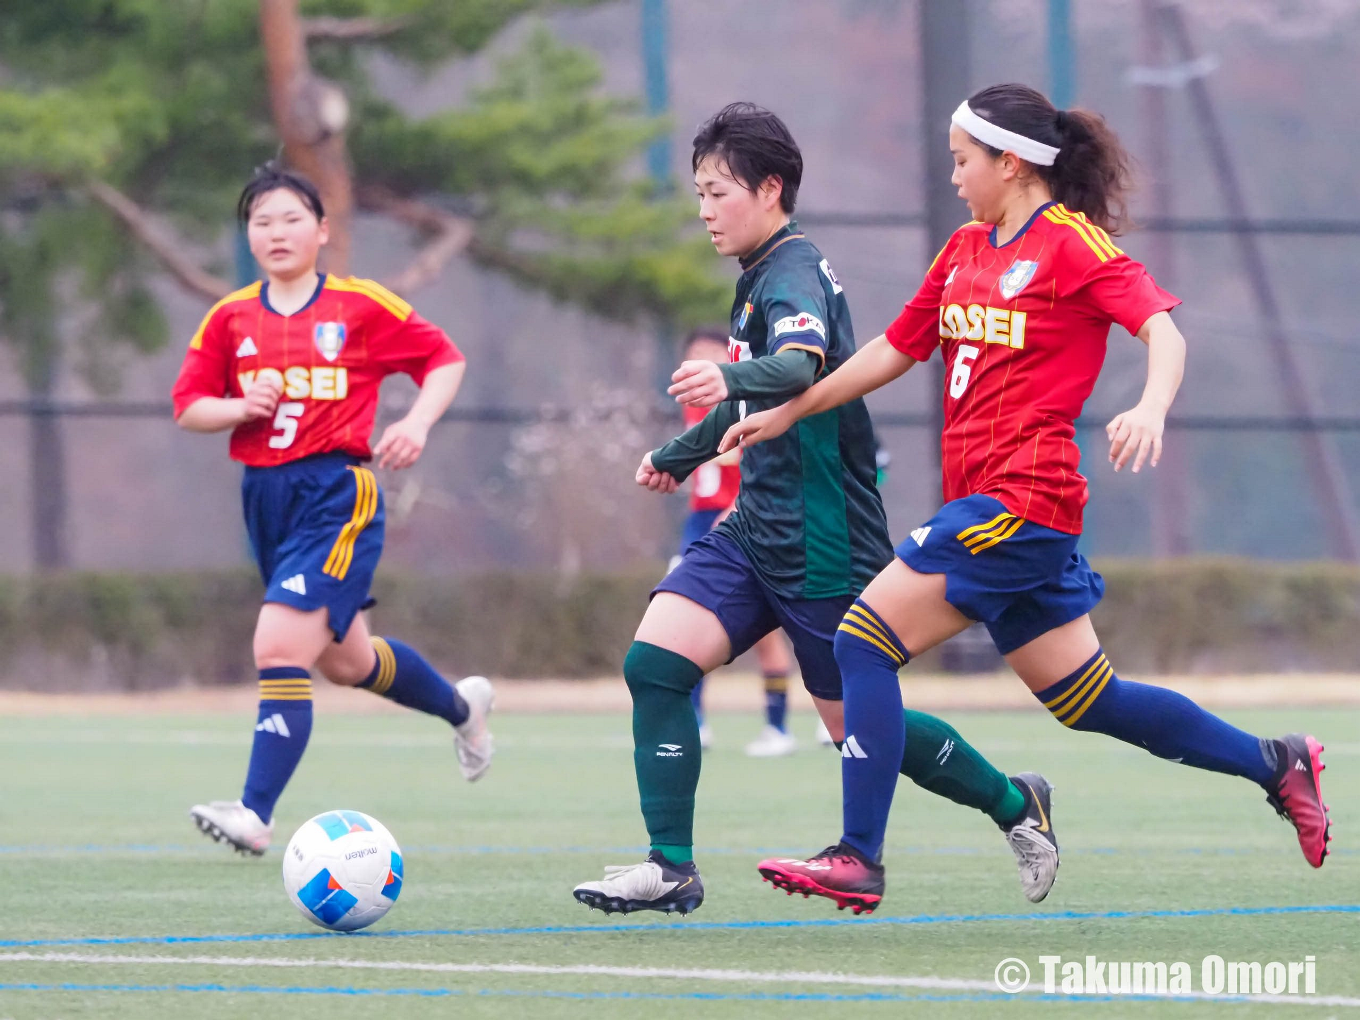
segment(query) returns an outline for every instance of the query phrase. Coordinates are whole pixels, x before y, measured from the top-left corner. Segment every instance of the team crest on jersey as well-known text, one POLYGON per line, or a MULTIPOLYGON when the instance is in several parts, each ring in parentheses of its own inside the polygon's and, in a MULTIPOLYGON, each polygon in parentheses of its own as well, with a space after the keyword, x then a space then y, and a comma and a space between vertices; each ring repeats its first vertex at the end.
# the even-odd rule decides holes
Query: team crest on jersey
POLYGON ((750 302, 746 302, 741 313, 737 327, 738 331, 743 330, 753 309, 753 304, 750 302))
POLYGON ((999 279, 1000 290, 1004 298, 1008 300, 1013 298, 1028 285, 1034 276, 1038 265, 1038 261, 1024 260, 1017 260, 1011 266, 999 279))
POLYGON ((347 335, 345 324, 338 322, 321 322, 316 324, 314 331, 314 344, 319 353, 329 361, 334 361, 339 355, 346 341, 347 335))

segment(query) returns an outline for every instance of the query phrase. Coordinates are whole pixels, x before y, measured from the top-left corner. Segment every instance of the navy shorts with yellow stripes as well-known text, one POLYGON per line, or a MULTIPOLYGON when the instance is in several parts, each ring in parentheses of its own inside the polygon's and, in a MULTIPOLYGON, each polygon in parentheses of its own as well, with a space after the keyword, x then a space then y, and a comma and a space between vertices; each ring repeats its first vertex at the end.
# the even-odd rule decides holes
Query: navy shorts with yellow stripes
POLYGON ((843 699, 841 675, 834 656, 833 643, 838 626, 855 599, 851 596, 811 599, 791 599, 780 596, 765 583, 739 544, 720 528, 707 532, 689 547, 680 563, 656 586, 652 593, 668 592, 680 595, 713 612, 729 636, 732 661, 770 632, 782 628, 790 639, 806 690, 816 698, 838 701, 843 699))
POLYGON ((1076 549, 1079 536, 1057 531, 1011 515, 997 498, 975 495, 947 503, 934 518, 918 529, 895 550, 898 557, 910 568, 923 574, 945 574, 947 601, 969 618, 985 624, 1000 654, 1008 654, 1047 632, 1083 616, 1101 601, 1105 582, 1076 549))
POLYGON ((275 467, 246 467, 242 484, 245 523, 259 570, 267 588, 263 601, 282 603, 307 612, 326 607, 336 641, 343 640, 358 612, 368 605, 370 588, 383 546, 385 514, 382 492, 373 473, 356 458, 345 454, 321 454, 275 467))

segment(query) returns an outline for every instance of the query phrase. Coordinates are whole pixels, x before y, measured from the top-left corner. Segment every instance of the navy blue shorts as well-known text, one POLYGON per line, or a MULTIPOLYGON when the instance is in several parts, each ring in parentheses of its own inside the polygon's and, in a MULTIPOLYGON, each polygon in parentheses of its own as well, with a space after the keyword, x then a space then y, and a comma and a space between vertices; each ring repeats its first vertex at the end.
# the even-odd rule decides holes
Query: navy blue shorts
POLYGON ((734 660, 770 632, 782 628, 790 638, 806 689, 816 698, 837 701, 843 698, 840 672, 833 654, 833 638, 854 596, 807 600, 784 599, 765 585, 738 544, 721 531, 711 531, 690 546, 682 561, 661 581, 652 593, 669 592, 688 598, 714 613, 728 634, 734 660))
POLYGON ((723 512, 721 509, 693 510, 686 517, 682 530, 678 555, 682 558, 695 543, 712 529, 723 512))
POLYGON ((946 600, 970 619, 984 622, 1000 654, 1008 654, 1047 632, 1087 614, 1103 598, 1104 581, 1076 549, 1079 536, 1057 531, 1011 515, 997 499, 984 495, 974 495, 947 503, 938 514, 897 547, 896 554, 908 567, 920 573, 946 575, 946 600))
POLYGON ((368 607, 371 582, 383 548, 385 517, 383 495, 373 473, 356 458, 345 454, 322 454, 272 468, 246 467, 242 484, 245 523, 260 573, 267 589, 263 601, 282 603, 307 612, 326 607, 336 642, 343 640, 359 610, 368 607))

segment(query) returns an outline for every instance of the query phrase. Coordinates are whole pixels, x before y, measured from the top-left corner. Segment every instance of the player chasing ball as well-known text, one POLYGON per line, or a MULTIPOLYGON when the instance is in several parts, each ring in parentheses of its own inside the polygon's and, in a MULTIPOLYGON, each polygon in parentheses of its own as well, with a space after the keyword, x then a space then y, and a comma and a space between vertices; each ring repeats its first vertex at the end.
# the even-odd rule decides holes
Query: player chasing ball
POLYGON ((1120 679, 1102 651, 1088 614, 1103 595, 1103 581, 1077 550, 1088 487, 1078 468, 1074 423, 1101 370, 1110 324, 1118 323, 1148 346, 1148 378, 1140 403, 1108 423, 1109 462, 1136 472, 1159 461, 1166 414, 1182 379, 1186 346, 1169 313, 1179 302, 1110 240, 1123 224, 1123 199, 1128 186, 1127 156, 1102 117, 1083 111, 1058 111, 1042 94, 1023 85, 998 85, 980 91, 956 109, 950 135, 954 182, 975 220, 955 232, 896 321, 845 364, 784 405, 753 414, 729 428, 719 450, 744 446, 747 459, 840 406, 853 406, 940 349, 948 369, 941 456, 946 506, 912 534, 849 610, 835 637, 835 657, 844 680, 845 745, 855 752, 842 758, 844 832, 837 843, 805 860, 762 860, 759 872, 781 889, 828 897, 859 912, 876 908, 884 892, 883 845, 905 739, 895 717, 903 702, 897 673, 909 660, 980 620, 1000 652, 1037 699, 1065 726, 1113 736, 1168 760, 1247 779, 1265 790, 1269 804, 1294 825, 1307 863, 1320 868, 1328 852, 1329 818, 1319 788, 1322 746, 1310 735, 1260 738, 1233 727, 1173 691, 1120 679))
POLYGON ((406 707, 440 717, 454 727, 454 745, 463 777, 473 782, 489 769, 494 746, 486 724, 494 699, 489 680, 471 676, 452 686, 413 649, 394 638, 371 636, 363 615, 383 543, 385 514, 382 489, 366 463, 376 456, 380 467, 401 470, 417 463, 432 427, 453 400, 465 371, 464 357, 442 330, 417 315, 408 303, 372 281, 317 273, 317 260, 329 231, 318 190, 302 176, 267 167, 258 171, 239 196, 238 216, 266 279, 230 294, 211 309, 193 338, 173 390, 175 421, 187 431, 209 433, 231 430, 230 456, 245 465, 242 492, 246 527, 266 590, 253 639, 260 703, 244 791, 239 801, 215 801, 190 809, 201 831, 248 854, 262 855, 272 839, 274 808, 306 749, 312 726, 311 668, 339 686, 363 687, 406 707), (369 449, 381 381, 396 372, 409 374, 421 390, 406 416, 386 428, 375 449, 369 449))
MULTIPOLYGON (((834 741, 844 735, 840 670, 833 651, 838 629, 865 584, 892 559, 886 521, 875 483, 877 468, 872 427, 863 401, 850 400, 743 454, 736 510, 694 543, 679 565, 658 585, 624 661, 624 676, 633 700, 634 765, 651 851, 641 864, 607 868, 603 880, 581 883, 572 892, 579 902, 607 912, 655 911, 689 913, 703 902, 703 883, 693 859, 693 814, 700 767, 699 732, 689 696, 702 677, 779 627, 790 637, 805 685, 834 741)), ((688 475, 715 456, 725 430, 748 412, 773 407, 809 388, 817 378, 833 378, 855 351, 848 304, 829 263, 791 220, 803 171, 801 154, 783 121, 766 110, 739 102, 720 111, 697 133, 692 160, 702 217, 718 252, 741 262, 730 326, 730 364, 692 359, 677 370, 670 391, 682 405, 714 407, 694 428, 643 458, 636 481, 652 491, 673 492, 688 475)), ((906 732, 905 751, 893 766, 923 788, 986 813, 1003 831, 1017 859, 1025 895, 1041 900, 1051 887, 1059 864, 1045 780, 1036 775, 1004 776, 942 720, 902 708, 900 698, 888 721, 906 732)), ((851 740, 841 753, 863 754, 851 740)))

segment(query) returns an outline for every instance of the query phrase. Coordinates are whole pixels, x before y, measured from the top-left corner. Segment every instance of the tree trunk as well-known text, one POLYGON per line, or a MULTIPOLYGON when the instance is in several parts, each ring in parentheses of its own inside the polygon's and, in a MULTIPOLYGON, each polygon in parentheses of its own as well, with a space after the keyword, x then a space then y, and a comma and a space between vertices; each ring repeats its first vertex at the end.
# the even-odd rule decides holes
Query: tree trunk
POLYGON ((354 198, 344 130, 347 117, 347 100, 338 86, 313 74, 307 57, 305 24, 298 11, 298 0, 260 0, 260 23, 273 115, 289 165, 311 179, 320 189, 330 227, 330 241, 323 255, 323 269, 341 275, 348 273, 351 253, 354 198))

